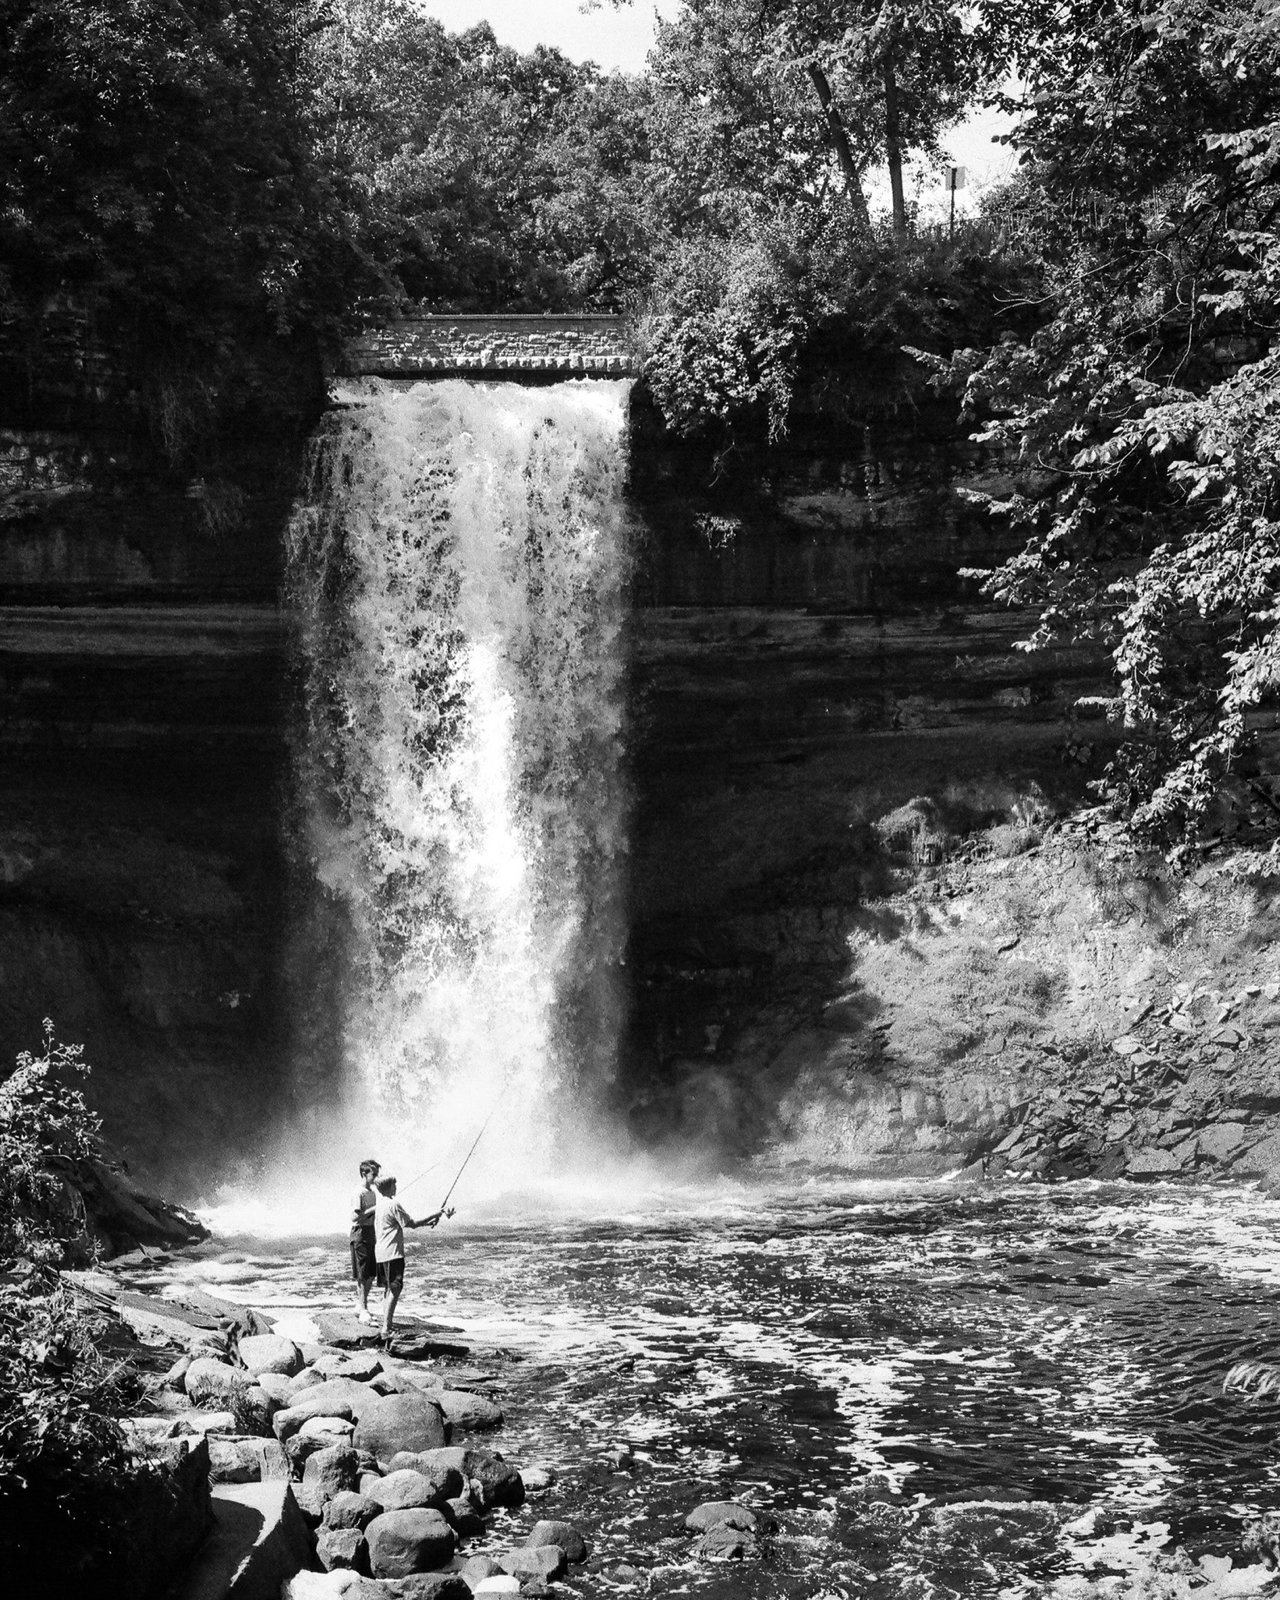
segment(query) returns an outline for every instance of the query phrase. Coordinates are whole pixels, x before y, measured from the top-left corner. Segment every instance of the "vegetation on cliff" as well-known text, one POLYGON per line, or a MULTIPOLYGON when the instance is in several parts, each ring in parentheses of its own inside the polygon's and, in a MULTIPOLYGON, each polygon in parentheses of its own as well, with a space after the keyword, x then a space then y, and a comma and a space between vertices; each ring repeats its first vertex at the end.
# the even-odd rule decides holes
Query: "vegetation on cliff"
POLYGON ((1100 786, 1143 834, 1162 840, 1183 832, 1275 831, 1280 795, 1271 737, 1280 655, 1275 589, 1280 575, 1280 369, 1270 343, 1280 303, 1280 261, 1273 229, 1280 207, 1280 24, 1273 7, 1202 0, 1162 0, 1158 5, 1118 5, 1041 25, 1021 106, 1025 173, 1003 203, 1005 215, 1039 265, 1040 324, 1031 336, 959 354, 948 369, 982 438, 1026 469, 1015 493, 991 507, 1022 529, 1027 543, 986 584, 989 594, 1039 612, 1030 648, 1066 638, 1102 637, 1112 649, 1117 689, 1109 706, 1125 737, 1100 786))

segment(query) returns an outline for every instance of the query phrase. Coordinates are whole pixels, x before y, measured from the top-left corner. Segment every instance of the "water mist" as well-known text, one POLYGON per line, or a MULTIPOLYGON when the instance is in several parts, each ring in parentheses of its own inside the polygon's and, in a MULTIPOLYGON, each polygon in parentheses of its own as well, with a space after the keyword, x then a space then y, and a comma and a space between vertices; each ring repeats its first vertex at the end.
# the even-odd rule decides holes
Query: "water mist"
POLYGON ((342 929, 342 955, 325 980, 342 1080, 312 1119, 343 1172, 370 1150, 405 1176, 438 1159, 440 1169, 406 1200, 422 1209, 493 1110, 476 1165, 508 1183, 546 1171, 561 1123, 612 1075, 618 1032, 626 798, 620 769, 623 698, 621 633, 628 544, 622 499, 627 384, 586 381, 542 388, 445 382, 400 388, 368 383, 358 403, 331 417, 315 446, 309 490, 291 528, 288 571, 305 720, 297 742, 299 841, 317 892, 342 929))

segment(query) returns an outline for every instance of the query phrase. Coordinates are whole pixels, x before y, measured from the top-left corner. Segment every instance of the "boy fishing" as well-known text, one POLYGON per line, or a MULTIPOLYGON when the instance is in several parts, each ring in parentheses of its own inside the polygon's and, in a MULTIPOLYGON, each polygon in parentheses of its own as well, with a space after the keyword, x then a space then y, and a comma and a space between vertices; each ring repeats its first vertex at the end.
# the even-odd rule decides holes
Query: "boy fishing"
POLYGON ((375 1256, 379 1278, 383 1286, 385 1295, 382 1326, 378 1344, 390 1349, 395 1308, 403 1288, 405 1259, 404 1254, 404 1228, 436 1227, 444 1211, 439 1210, 419 1220, 413 1220, 396 1199, 396 1179, 391 1176, 377 1178, 374 1185, 377 1194, 374 1210, 375 1256))

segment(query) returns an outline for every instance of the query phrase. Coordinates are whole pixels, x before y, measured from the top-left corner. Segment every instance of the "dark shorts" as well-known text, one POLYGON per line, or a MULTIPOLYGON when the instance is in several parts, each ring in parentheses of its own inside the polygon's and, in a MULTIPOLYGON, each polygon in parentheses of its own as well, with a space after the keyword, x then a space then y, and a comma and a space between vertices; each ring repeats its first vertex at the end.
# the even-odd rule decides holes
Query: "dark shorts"
POLYGON ((375 1250, 375 1235, 373 1230, 363 1230, 358 1234, 353 1234, 350 1239, 351 1266, 353 1279, 358 1282, 375 1279, 376 1273, 375 1250))
POLYGON ((397 1294, 402 1290, 404 1278, 404 1258, 398 1258, 388 1261, 378 1263, 378 1279, 383 1288, 390 1293, 397 1294))

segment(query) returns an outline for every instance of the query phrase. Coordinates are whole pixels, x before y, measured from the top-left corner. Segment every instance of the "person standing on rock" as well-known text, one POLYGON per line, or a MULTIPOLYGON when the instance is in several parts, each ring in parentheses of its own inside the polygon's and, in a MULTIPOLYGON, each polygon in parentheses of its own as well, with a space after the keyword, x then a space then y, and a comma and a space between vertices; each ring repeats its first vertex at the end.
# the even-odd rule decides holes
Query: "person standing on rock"
POLYGON ((380 1171, 380 1163, 371 1159, 359 1163, 360 1185, 353 1195, 350 1228, 350 1256, 358 1308, 357 1317, 361 1323, 372 1324, 374 1319, 368 1308, 368 1296, 376 1277, 374 1213, 377 1196, 373 1186, 380 1171))
POLYGON ((379 1276, 385 1295, 380 1344, 390 1346, 395 1309, 403 1288, 404 1274, 404 1228, 435 1227, 443 1214, 438 1211, 418 1220, 413 1220, 396 1199, 396 1178, 388 1176, 376 1178, 374 1185, 377 1195, 374 1214, 375 1252, 379 1276))

